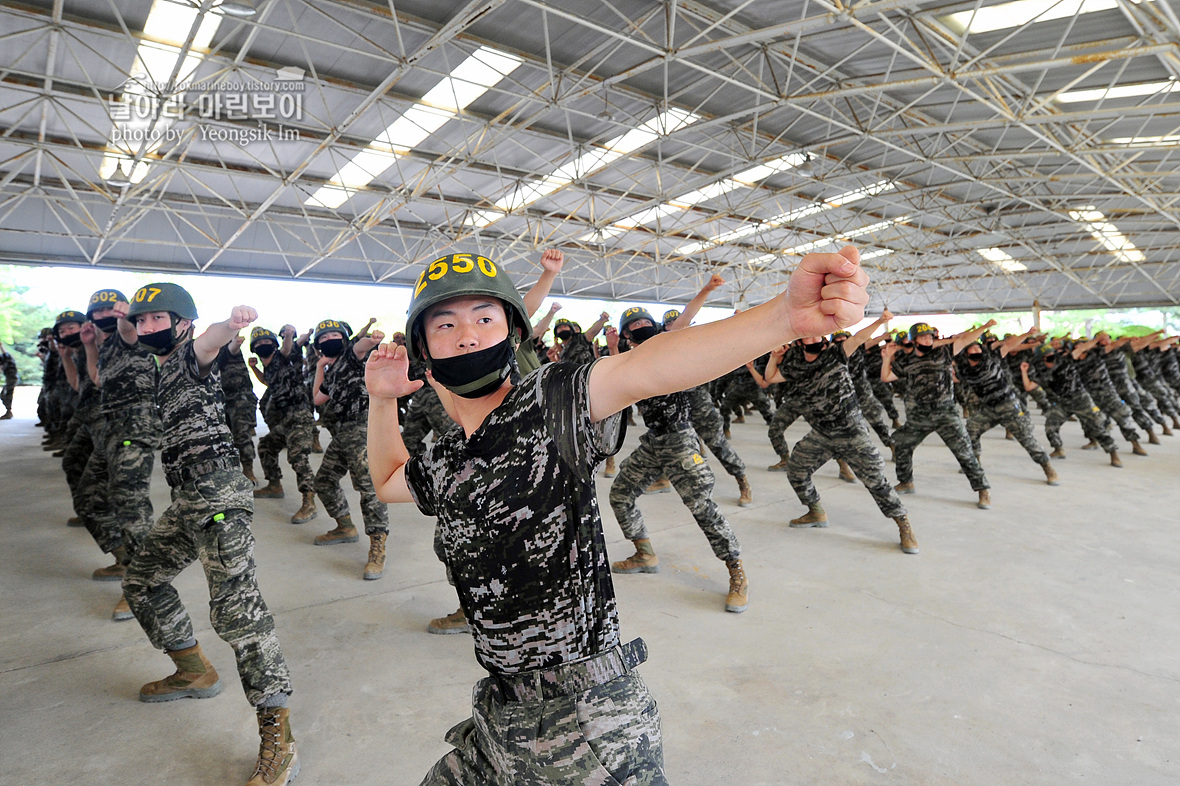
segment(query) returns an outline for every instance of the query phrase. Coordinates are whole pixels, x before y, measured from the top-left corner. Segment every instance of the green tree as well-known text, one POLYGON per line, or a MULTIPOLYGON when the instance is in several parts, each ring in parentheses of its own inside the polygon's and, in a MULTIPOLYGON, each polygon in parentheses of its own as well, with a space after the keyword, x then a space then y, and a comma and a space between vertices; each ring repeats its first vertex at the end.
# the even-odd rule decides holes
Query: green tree
POLYGON ((43 367, 36 355, 40 328, 52 325, 56 313, 43 303, 30 303, 24 296, 28 289, 15 283, 15 270, 10 266, 2 266, 0 270, 0 341, 16 360, 21 377, 21 384, 40 385, 43 367))

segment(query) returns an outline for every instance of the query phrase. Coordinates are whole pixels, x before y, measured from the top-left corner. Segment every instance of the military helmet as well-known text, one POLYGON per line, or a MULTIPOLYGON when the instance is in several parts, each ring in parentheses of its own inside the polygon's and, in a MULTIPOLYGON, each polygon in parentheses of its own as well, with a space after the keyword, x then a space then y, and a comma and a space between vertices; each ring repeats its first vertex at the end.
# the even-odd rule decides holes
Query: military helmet
POLYGON ((165 282, 148 284, 141 288, 132 296, 127 318, 131 319, 137 315, 158 312, 169 312, 181 319, 196 319, 198 315, 196 307, 191 295, 182 287, 176 284, 165 282))
POLYGON ((255 326, 251 331, 249 345, 251 352, 255 352, 256 344, 261 341, 272 341, 277 346, 281 344, 276 334, 266 328, 259 326, 255 326))
POLYGON ((645 308, 639 307, 632 307, 625 310, 620 318, 619 329, 620 334, 627 331, 630 325, 635 322, 645 319, 649 320, 654 327, 658 324, 651 314, 645 308))
POLYGON ((1034 350, 1037 357, 1043 358, 1046 356, 1055 354, 1058 351, 1049 343, 1043 343, 1034 350))
POLYGON ((411 361, 427 359, 424 331, 419 321, 431 306, 456 297, 479 295, 493 296, 504 303, 509 329, 509 337, 514 341, 522 341, 531 337, 532 329, 528 313, 521 296, 514 286, 508 274, 491 260, 483 256, 471 253, 455 253, 435 259, 422 272, 416 282, 407 319, 407 353, 411 361))
POLYGON ((845 330, 841 330, 835 332, 831 334, 830 338, 833 342, 840 338, 844 338, 846 339, 852 336, 851 332, 845 330))
POLYGON ((922 335, 930 334, 931 335, 936 335, 935 329, 927 323, 919 322, 911 326, 909 330, 909 338, 913 340, 922 335))
POLYGON ((665 326, 666 326, 674 322, 680 317, 682 312, 677 309, 670 309, 664 313, 662 318, 665 326))
POLYGON ((88 321, 85 314, 74 310, 65 310, 56 316, 55 320, 54 329, 55 334, 60 325, 73 322, 81 325, 88 321))
POLYGON ((338 320, 326 319, 318 323, 314 332, 313 343, 318 343, 319 338, 325 333, 330 332, 338 332, 344 335, 345 340, 351 339, 351 330, 347 323, 338 320))
POLYGON ((96 311, 103 310, 111 307, 116 303, 121 302, 125 303, 129 301, 126 296, 118 290, 112 289, 104 289, 94 292, 90 298, 86 313, 88 318, 96 311))
POLYGON ((568 326, 572 327, 572 323, 569 319, 565 318, 558 318, 554 324, 554 330, 563 326, 568 326))

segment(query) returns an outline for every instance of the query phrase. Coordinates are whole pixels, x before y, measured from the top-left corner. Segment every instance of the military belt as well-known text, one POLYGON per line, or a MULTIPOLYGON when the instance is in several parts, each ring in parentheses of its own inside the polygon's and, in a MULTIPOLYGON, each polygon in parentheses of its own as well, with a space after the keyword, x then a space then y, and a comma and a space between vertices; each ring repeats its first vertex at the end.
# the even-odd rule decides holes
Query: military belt
POLYGON ((236 469, 240 470, 241 466, 240 459, 236 456, 224 457, 186 466, 175 470, 164 472, 169 486, 174 487, 216 471, 236 469))
POLYGON ((505 700, 521 702, 536 701, 581 693, 594 686, 602 684, 628 673, 647 660, 648 652, 646 643, 639 637, 628 643, 583 660, 563 664, 550 669, 541 669, 513 674, 492 674, 492 680, 500 689, 505 700))

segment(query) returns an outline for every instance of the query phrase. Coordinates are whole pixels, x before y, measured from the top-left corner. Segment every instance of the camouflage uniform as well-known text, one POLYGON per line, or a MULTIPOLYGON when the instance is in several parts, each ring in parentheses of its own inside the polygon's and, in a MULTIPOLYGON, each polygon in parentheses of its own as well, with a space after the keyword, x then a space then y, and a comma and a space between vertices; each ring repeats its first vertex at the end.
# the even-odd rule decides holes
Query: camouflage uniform
POLYGON ((1115 389, 1121 399, 1130 409, 1135 423, 1146 431, 1151 431, 1155 424, 1164 424, 1163 415, 1154 407, 1154 403, 1145 402, 1129 373, 1127 352, 1121 347, 1105 353, 1102 356, 1115 389))
POLYGON ((403 426, 402 434, 403 442, 411 455, 421 454, 425 448, 425 439, 430 432, 434 432, 436 440, 446 433, 458 429, 458 425, 446 412, 437 394, 427 381, 413 394, 409 404, 403 426))
POLYGON ((1166 416, 1173 418, 1180 418, 1180 406, 1177 402, 1175 394, 1163 380, 1158 371, 1159 352, 1151 349, 1144 349, 1138 352, 1128 353, 1136 375, 1136 381, 1152 395, 1159 410, 1166 416))
POLYGON ((1159 373, 1164 382, 1170 387, 1174 394, 1180 396, 1180 355, 1180 348, 1174 345, 1160 351, 1159 373))
MULTIPOLYGON (((886 409, 878 399, 867 374, 867 359, 863 345, 856 349, 848 359, 848 372, 851 378, 862 415, 885 446, 889 447, 893 445, 890 423, 886 409)), ((877 373, 879 379, 879 367, 877 373)))
POLYGON ((563 341, 560 358, 560 362, 566 362, 580 365, 593 362, 596 358, 593 346, 583 333, 579 331, 572 334, 569 339, 563 341))
POLYGON ((1029 371, 1030 379, 1048 390, 1056 405, 1047 413, 1045 428, 1050 444, 1055 448, 1061 448, 1063 444, 1060 435, 1060 428, 1070 415, 1076 416, 1086 436, 1098 442, 1104 451, 1115 454, 1117 448, 1100 416, 1100 410, 1086 390, 1077 368, 1077 362, 1068 353, 1060 352, 1055 355, 1056 361, 1051 369, 1040 361, 1031 365, 1029 371))
POLYGON ((257 452, 267 481, 277 483, 283 478, 278 459, 279 453, 286 448, 288 462, 296 474, 298 489, 301 493, 314 492, 315 479, 310 464, 313 439, 313 418, 310 398, 301 373, 302 362, 297 350, 293 348, 290 359, 277 350, 262 374, 270 395, 268 419, 269 432, 259 440, 257 452))
POLYGON ((778 391, 783 393, 782 401, 777 408, 768 428, 768 437, 773 448, 781 460, 789 460, 790 450, 784 432, 798 419, 803 416, 803 410, 797 403, 789 399, 787 387, 780 384, 772 386, 778 391))
POLYGON ((812 429, 795 447, 788 461, 788 478, 800 501, 809 507, 820 502, 820 496, 812 481, 813 472, 834 457, 844 460, 866 487, 883 514, 891 519, 906 516, 907 512, 885 475, 884 461, 871 439, 867 422, 862 417, 854 384, 848 370, 849 359, 839 342, 828 345, 813 362, 807 362, 801 347, 790 348, 780 362, 779 369, 784 378, 785 394, 800 409, 812 429))
POLYGON ((616 603, 594 484, 595 469, 622 443, 624 429, 619 413, 595 424, 589 420, 589 365, 552 363, 523 379, 470 437, 448 432, 405 466, 411 495, 423 514, 438 517, 445 561, 452 570, 461 606, 471 626, 477 661, 491 674, 474 688, 473 717, 449 730, 446 741, 455 746, 429 773, 422 784, 665 784, 658 708, 633 668, 645 658, 641 642, 620 646, 616 603))
POLYGON ((1140 436, 1136 429, 1131 408, 1120 398, 1109 373, 1100 348, 1092 348, 1077 363, 1077 368, 1086 389, 1099 407, 1106 420, 1114 422, 1120 429, 1123 438, 1129 442, 1137 442, 1140 436))
POLYGON ((912 355, 894 354, 892 368, 897 377, 906 379, 906 423, 893 434, 897 477, 900 483, 913 483, 913 450, 932 432, 937 432, 965 472, 973 490, 978 491, 989 489, 990 485, 974 453, 963 418, 955 407, 951 384, 951 367, 954 351, 951 345, 944 344, 919 354, 916 349, 912 355))
MULTIPOLYGON (((774 406, 764 390, 760 388, 748 370, 743 366, 735 370, 722 395, 722 403, 719 408, 722 414, 725 429, 730 428, 730 413, 739 414, 744 411, 744 405, 752 404, 757 408, 767 425, 771 423, 774 413, 774 406)), ((770 355, 765 355, 754 361, 755 368, 763 374, 770 355)))
POLYGON ((162 462, 172 493, 172 503, 148 534, 128 568, 122 584, 129 605, 154 647, 173 652, 193 645, 193 625, 171 581, 185 568, 199 558, 207 579, 210 598, 210 619, 216 633, 233 648, 243 688, 250 703, 257 706, 276 694, 291 694, 290 675, 282 654, 272 618, 255 580, 254 538, 250 530, 253 508, 252 483, 240 472, 240 462, 224 413, 224 401, 216 362, 202 378, 192 341, 186 341, 162 364, 159 385, 159 400, 165 426, 162 462))
POLYGON ((864 350, 865 362, 865 373, 874 395, 885 410, 891 421, 899 421, 899 412, 894 401, 893 392, 890 384, 881 380, 880 375, 883 358, 883 345, 879 344, 864 350))
POLYGON ((153 524, 154 512, 150 497, 150 482, 160 438, 161 422, 155 399, 155 390, 158 374, 157 358, 138 345, 128 345, 116 331, 108 337, 99 348, 98 363, 105 431, 105 455, 109 484, 109 499, 116 525, 123 533, 124 545, 132 555, 139 542, 153 524))
POLYGON ((4 406, 6 413, 11 413, 14 390, 19 380, 17 365, 13 356, 6 351, 0 350, 0 370, 4 377, 4 385, 0 397, 0 403, 4 406))
POLYGON ((637 405, 648 429, 641 437, 639 446, 621 463, 609 493, 610 504, 626 538, 632 540, 647 538, 647 530, 636 501, 646 488, 662 476, 666 476, 706 536, 715 555, 723 561, 730 562, 740 557, 740 546, 733 531, 713 499, 714 476, 705 459, 698 453, 699 443, 691 422, 691 409, 687 394, 678 392, 639 401, 637 405))
POLYGON ((256 432, 258 409, 258 399, 252 385, 250 372, 241 351, 233 353, 227 344, 219 352, 217 363, 220 371, 227 418, 232 433, 235 446, 241 458, 243 467, 252 467, 256 454, 254 439, 256 432))
POLYGON ((324 409, 332 414, 332 440, 325 452, 315 480, 315 490, 329 515, 336 520, 349 515, 349 504, 339 484, 345 473, 350 474, 353 487, 360 495, 366 535, 388 532, 388 517, 386 504, 378 500, 369 470, 367 451, 367 423, 369 398, 364 379, 365 361, 357 358, 354 348, 355 342, 350 341, 345 344, 343 353, 324 369, 320 392, 330 397, 324 409))
POLYGON ((973 366, 970 362, 971 356, 963 353, 956 357, 958 375, 964 386, 974 392, 978 401, 965 425, 975 454, 981 454, 981 435, 998 424, 1003 425, 1027 452, 1034 462, 1043 466, 1049 463, 1050 458, 1035 437, 1032 421, 1017 397, 1015 388, 1009 380, 1006 363, 998 350, 984 345, 982 354, 978 355, 978 363, 973 366))
POLYGON ((685 391, 690 403, 692 425, 697 434, 731 476, 736 477, 744 476, 746 472, 745 464, 724 435, 722 418, 705 388, 701 385, 685 391))
POLYGON ((101 411, 101 391, 92 381, 87 371, 84 352, 79 352, 79 395, 74 417, 78 424, 63 457, 63 466, 71 492, 74 511, 105 554, 123 545, 123 535, 116 522, 109 500, 109 477, 106 458, 106 423, 101 411))

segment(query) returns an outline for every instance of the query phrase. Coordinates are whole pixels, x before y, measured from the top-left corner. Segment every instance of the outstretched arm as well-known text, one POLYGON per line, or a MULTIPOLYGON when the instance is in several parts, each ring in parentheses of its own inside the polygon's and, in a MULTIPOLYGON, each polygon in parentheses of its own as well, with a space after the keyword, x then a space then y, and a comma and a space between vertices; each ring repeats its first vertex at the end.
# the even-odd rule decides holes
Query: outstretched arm
POLYGON ((365 335, 354 342, 353 351, 358 360, 363 360, 369 352, 378 346, 385 339, 385 334, 379 330, 368 332, 370 326, 366 326, 365 331, 365 335))
POLYGON ((826 334, 862 320, 867 297, 868 278, 859 264, 859 253, 849 245, 837 253, 807 254, 791 277, 788 289, 768 302, 716 322, 657 335, 625 354, 600 360, 592 369, 590 380, 591 420, 600 421, 639 400, 683 390, 707 382, 797 337, 826 334))
POLYGON ((193 341, 199 369, 202 376, 207 375, 218 355, 220 348, 232 340, 238 332, 256 320, 258 316, 257 311, 250 306, 242 305, 233 308, 230 317, 225 321, 211 324, 205 331, 193 341))
POLYGON ((893 372, 892 367, 893 359, 900 349, 900 345, 890 342, 884 348, 882 354, 882 364, 880 378, 883 382, 890 383, 898 381, 899 377, 893 372))
POLYGON ((714 273, 694 298, 686 305, 681 314, 666 330, 670 331, 684 328, 689 326, 707 300, 710 293, 725 283, 723 278, 718 274, 714 273))
POLYGON ((1136 353, 1142 350, 1151 344, 1158 336, 1164 332, 1163 330, 1158 330, 1145 336, 1131 338, 1129 345, 1131 350, 1136 353))
POLYGON ((975 342, 989 329, 997 324, 994 319, 978 327, 964 332, 953 337, 953 351, 956 355, 963 351, 968 345, 975 342))
POLYGON ((557 249, 546 249, 543 253, 541 258, 542 274, 523 299, 529 318, 533 317, 551 291, 552 286, 563 265, 564 259, 564 253, 557 249))
POLYGON ((563 307, 558 303, 553 303, 548 313, 539 321, 533 327, 533 336, 538 337, 543 336, 548 330, 556 313, 563 307))
POLYGON ((594 323, 590 327, 585 333, 586 340, 592 343, 599 333, 609 320, 610 318, 608 312, 602 312, 599 319, 594 323))
POLYGON ((1001 341, 999 348, 1001 357, 1005 357, 1026 341, 1031 338, 1037 335, 1038 329, 1035 326, 1023 334, 1011 336, 1001 341))
POLYGON ((375 317, 370 317, 365 326, 353 336, 351 337, 353 340, 357 340, 365 338, 369 335, 370 330, 377 321, 375 317))
POLYGON ((1098 340, 1096 337, 1083 342, 1078 343, 1070 353, 1074 360, 1080 360, 1082 355, 1097 346, 1098 340))

